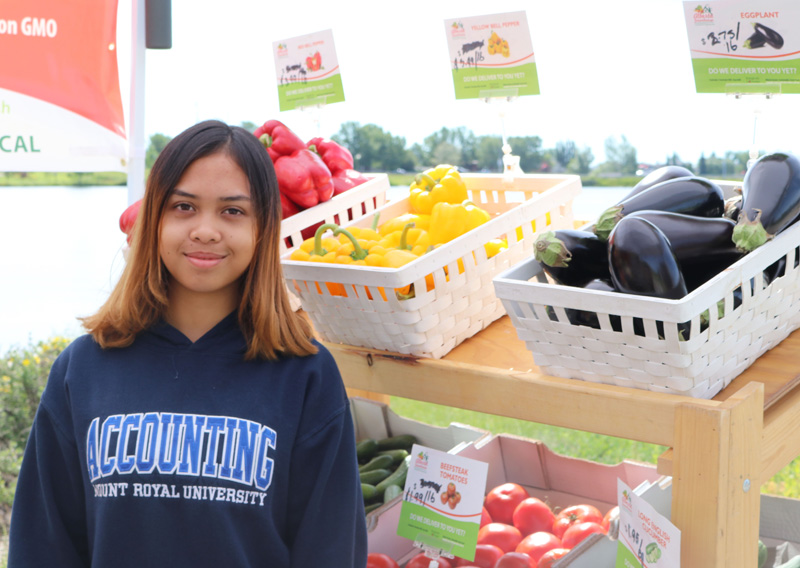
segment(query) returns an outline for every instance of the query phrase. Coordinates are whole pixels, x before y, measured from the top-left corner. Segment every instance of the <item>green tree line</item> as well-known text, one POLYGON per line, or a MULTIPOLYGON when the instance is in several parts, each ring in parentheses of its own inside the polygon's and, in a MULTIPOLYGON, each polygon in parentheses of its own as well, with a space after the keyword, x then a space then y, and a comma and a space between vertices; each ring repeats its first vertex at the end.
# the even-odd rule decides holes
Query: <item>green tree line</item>
MULTIPOLYGON (((412 173, 443 163, 455 164, 465 171, 501 172, 503 168, 503 138, 495 135, 476 135, 466 127, 442 128, 426 137, 422 142, 409 145, 404 137, 394 135, 377 125, 346 121, 331 138, 349 149, 354 157, 354 169, 365 172, 412 173)), ((742 179, 749 156, 749 151, 727 151, 722 156, 702 154, 696 163, 683 160, 676 153, 666 156, 663 162, 658 164, 640 164, 635 146, 623 135, 619 137, 609 136, 604 142, 605 161, 598 164, 590 148, 569 140, 557 141, 553 148, 545 148, 539 135, 506 138, 512 154, 520 158, 520 166, 525 173, 566 173, 582 175, 585 183, 604 179, 616 184, 621 176, 634 177, 647 173, 648 168, 669 164, 683 165, 702 177, 742 179)), ((0 174, 0 185, 126 185, 126 174, 117 172, 94 173, 12 173, 0 174)), ((147 172, 151 167, 171 137, 157 132, 150 136, 145 159, 147 172)), ((256 123, 244 122, 240 125, 252 132, 256 130, 256 123)))
MULTIPOLYGON (((346 121, 331 138, 349 149, 354 158, 354 169, 366 172, 415 172, 443 163, 454 164, 467 171, 502 172, 503 138, 495 135, 476 135, 466 127, 449 128, 444 127, 426 137, 422 142, 409 145, 404 137, 393 135, 377 125, 346 121)), ((618 138, 611 136, 604 141, 605 161, 596 165, 594 155, 588 146, 579 147, 573 140, 558 141, 553 148, 545 148, 539 136, 508 137, 506 141, 513 155, 520 157, 520 166, 524 172, 563 172, 587 176, 630 176, 641 175, 642 165, 638 160, 636 148, 623 135, 618 138)), ((666 156, 662 164, 649 164, 653 167, 668 164, 682 165, 697 174, 712 177, 743 177, 749 155, 747 151, 736 152, 730 151, 723 156, 702 154, 696 164, 682 160, 676 153, 666 156)), ((151 136, 146 158, 148 169, 170 138, 161 134, 151 136)), ((253 133, 257 126, 251 122, 244 122, 240 125, 253 133)))

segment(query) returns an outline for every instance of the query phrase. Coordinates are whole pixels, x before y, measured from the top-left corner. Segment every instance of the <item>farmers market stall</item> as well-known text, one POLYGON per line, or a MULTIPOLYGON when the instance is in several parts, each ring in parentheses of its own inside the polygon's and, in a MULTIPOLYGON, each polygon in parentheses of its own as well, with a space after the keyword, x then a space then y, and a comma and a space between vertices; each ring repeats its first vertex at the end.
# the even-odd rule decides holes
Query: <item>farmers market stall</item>
POLYGON ((506 315, 437 360, 327 342, 349 388, 418 400, 671 447, 659 458, 658 473, 672 476, 672 522, 682 531, 682 567, 749 568, 756 557, 761 485, 800 454, 800 389, 796 388, 799 377, 795 363, 800 352, 800 330, 761 357, 711 400, 565 379, 541 374, 506 315))

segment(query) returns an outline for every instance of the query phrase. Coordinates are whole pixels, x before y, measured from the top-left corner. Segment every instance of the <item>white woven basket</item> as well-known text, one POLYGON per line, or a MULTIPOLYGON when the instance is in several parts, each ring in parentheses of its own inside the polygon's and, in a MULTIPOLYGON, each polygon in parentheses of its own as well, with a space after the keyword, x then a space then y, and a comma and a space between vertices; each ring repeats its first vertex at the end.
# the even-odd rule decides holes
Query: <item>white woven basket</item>
POLYGON ((780 342, 800 325, 800 223, 741 259, 680 300, 669 300, 549 284, 539 262, 531 258, 498 275, 493 281, 495 289, 515 327, 542 372, 556 376, 703 398, 713 397, 764 353, 780 342), (570 323, 565 309, 582 310, 597 315, 601 329, 570 323), (785 275, 766 285, 762 272, 783 256, 786 260, 785 275), (621 319, 622 331, 613 330, 611 320, 615 315, 621 319), (634 333, 635 318, 643 324, 644 332, 634 333), (734 308, 734 296, 741 292, 741 304, 734 308), (688 339, 680 338, 679 329, 688 332, 688 339), (725 306, 719 314, 720 302, 725 306))
MULTIPOLYGON (((378 173, 376 174, 364 174, 369 180, 322 203, 282 220, 281 225, 281 236, 280 251, 282 255, 291 252, 303 242, 302 231, 318 223, 332 223, 345 224, 366 214, 369 214, 386 204, 386 195, 390 188, 387 174, 378 173)), ((300 308, 300 299, 290 290, 290 300, 295 311, 300 308)))
MULTIPOLYGON (((440 358, 468 337, 472 336, 505 313, 502 304, 495 295, 492 283, 494 276, 532 253, 535 237, 532 220, 538 231, 572 227, 572 201, 581 191, 580 177, 567 175, 519 175, 509 184, 502 175, 463 174, 471 201, 493 215, 490 221, 402 267, 395 269, 289 261, 287 253, 283 258, 283 272, 289 288, 296 291, 318 334, 326 341, 379 349, 423 357, 440 358), (488 259, 483 245, 493 239, 505 237, 509 248, 488 259), (343 284, 347 296, 331 295, 324 283, 343 284), (401 300, 394 291, 414 284, 414 297, 401 300), (427 291, 426 278, 433 274, 434 287, 427 291), (522 240, 517 240, 517 228, 521 228, 522 240)), ((410 211, 408 197, 378 208, 384 222, 410 211)), ((372 223, 372 215, 366 215, 351 225, 366 227, 372 223)))

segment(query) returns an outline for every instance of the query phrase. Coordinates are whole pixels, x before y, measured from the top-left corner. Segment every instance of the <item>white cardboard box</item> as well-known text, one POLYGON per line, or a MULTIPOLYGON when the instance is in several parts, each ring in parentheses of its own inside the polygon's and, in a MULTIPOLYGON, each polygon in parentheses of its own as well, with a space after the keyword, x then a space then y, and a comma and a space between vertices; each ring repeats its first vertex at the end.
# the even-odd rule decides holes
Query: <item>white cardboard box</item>
MULTIPOLYGON (((661 479, 654 465, 626 460, 616 465, 607 465, 561 455, 549 449, 543 442, 506 434, 501 434, 482 438, 466 445, 458 452, 460 456, 489 463, 486 491, 505 482, 518 483, 527 489, 531 495, 543 500, 556 510, 575 504, 590 504, 598 507, 603 514, 617 503, 617 477, 633 488, 645 482, 652 483, 661 479)), ((396 528, 401 506, 399 502, 379 518, 379 522, 370 535, 370 552, 382 552, 390 555, 402 564, 419 552, 410 541, 396 535, 396 528), (404 548, 408 551, 403 555, 396 555, 404 548), (404 541, 408 546, 403 547, 398 541, 404 541)), ((578 551, 598 539, 610 540, 603 535, 592 535, 573 550, 578 551)), ((562 562, 569 560, 569 554, 562 562)))

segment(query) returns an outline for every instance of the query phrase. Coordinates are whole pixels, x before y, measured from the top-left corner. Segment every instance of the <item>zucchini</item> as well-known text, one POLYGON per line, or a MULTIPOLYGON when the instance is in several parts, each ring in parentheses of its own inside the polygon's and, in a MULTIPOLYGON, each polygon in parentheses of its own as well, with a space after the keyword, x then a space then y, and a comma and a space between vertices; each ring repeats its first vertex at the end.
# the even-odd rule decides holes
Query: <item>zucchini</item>
POLYGON ((395 471, 376 485, 376 489, 380 495, 391 485, 396 485, 402 488, 404 486, 407 474, 411 456, 407 456, 400 464, 395 471))
POLYGON ((374 456, 378 449, 377 440, 372 438, 368 438, 361 441, 356 444, 357 457, 359 462, 365 462, 370 460, 374 456))
POLYGON ((386 469, 392 467, 394 463, 394 458, 389 455, 374 456, 370 461, 363 465, 358 467, 360 472, 364 472, 377 469, 386 469))
POLYGON ((363 499, 365 502, 370 500, 374 498, 377 494, 377 490, 375 486, 371 484, 363 483, 362 481, 361 486, 363 499))
POLYGON ((403 488, 398 485, 393 484, 388 486, 384 492, 383 497, 383 502, 387 503, 399 496, 403 494, 403 488))
POLYGON ((397 449, 395 450, 386 450, 378 452, 377 456, 388 455, 392 457, 393 461, 393 465, 397 465, 410 454, 404 449, 397 449))
POLYGON ((359 473, 361 484, 367 484, 374 485, 382 481, 394 473, 387 469, 376 469, 374 470, 367 471, 359 473))
POLYGON ((377 440, 378 450, 385 450, 404 449, 409 450, 417 441, 415 436, 411 435, 398 435, 390 437, 384 438, 377 440))

